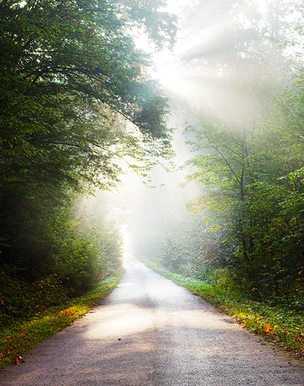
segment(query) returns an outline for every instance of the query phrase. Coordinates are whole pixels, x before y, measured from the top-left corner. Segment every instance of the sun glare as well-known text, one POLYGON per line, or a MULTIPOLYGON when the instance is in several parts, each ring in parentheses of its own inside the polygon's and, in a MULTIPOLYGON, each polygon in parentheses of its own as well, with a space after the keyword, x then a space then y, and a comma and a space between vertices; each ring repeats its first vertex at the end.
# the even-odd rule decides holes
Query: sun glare
POLYGON ((155 66, 154 67, 153 76, 158 79, 165 88, 171 88, 177 84, 179 80, 178 69, 178 61, 174 58, 172 54, 168 53, 161 53, 154 56, 154 62, 155 66))
POLYGON ((256 0, 256 2, 260 11, 260 12, 265 13, 267 9, 268 5, 268 1, 264 0, 256 0))

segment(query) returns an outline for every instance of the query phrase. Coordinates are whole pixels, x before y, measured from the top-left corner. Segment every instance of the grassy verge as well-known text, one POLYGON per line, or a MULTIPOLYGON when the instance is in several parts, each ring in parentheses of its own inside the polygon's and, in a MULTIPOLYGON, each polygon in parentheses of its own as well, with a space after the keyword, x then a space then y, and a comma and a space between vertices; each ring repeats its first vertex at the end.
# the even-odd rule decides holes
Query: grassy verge
POLYGON ((36 315, 35 317, 25 321, 17 321, 3 329, 0 330, 0 370, 11 363, 18 364, 22 361, 22 355, 36 346, 40 342, 48 338, 65 327, 69 325, 77 318, 85 313, 113 290, 118 284, 120 277, 116 277, 102 283, 94 290, 81 297, 71 300, 69 303, 48 309, 46 312, 36 315))
POLYGON ((180 275, 172 273, 156 265, 145 262, 150 268, 178 284, 189 289, 195 294, 205 299, 209 302, 213 304, 221 311, 236 318, 239 323, 249 329, 253 332, 263 336, 269 341, 273 342, 278 346, 294 353, 299 358, 304 360, 304 311, 299 312, 280 306, 270 306, 261 302, 253 301, 239 295, 227 292, 224 288, 189 278, 186 278, 180 275))

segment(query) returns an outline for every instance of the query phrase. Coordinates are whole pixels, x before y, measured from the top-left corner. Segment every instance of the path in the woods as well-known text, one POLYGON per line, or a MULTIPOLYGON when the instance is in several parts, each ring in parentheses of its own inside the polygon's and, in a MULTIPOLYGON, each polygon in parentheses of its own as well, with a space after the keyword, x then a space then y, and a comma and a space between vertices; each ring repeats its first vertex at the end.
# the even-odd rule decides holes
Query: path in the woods
POLYGON ((304 386, 304 368, 289 360, 287 356, 262 343, 256 336, 243 329, 231 318, 218 312, 215 308, 186 290, 156 274, 131 256, 126 265, 126 273, 118 288, 97 307, 72 325, 41 344, 24 357, 25 363, 19 366, 11 366, 0 373, 0 386, 38 386, 89 385, 176 386, 182 385, 231 386, 241 385, 270 386, 304 386))

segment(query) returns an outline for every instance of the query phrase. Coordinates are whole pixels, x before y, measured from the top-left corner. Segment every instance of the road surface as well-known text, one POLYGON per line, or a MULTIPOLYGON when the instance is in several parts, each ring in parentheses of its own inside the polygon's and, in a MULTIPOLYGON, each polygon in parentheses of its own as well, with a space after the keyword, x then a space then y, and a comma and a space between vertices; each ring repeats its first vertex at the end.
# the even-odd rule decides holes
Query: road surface
POLYGON ((231 318, 219 312, 205 301, 150 270, 134 258, 129 258, 126 267, 126 274, 118 287, 100 305, 65 329, 44 342, 24 356, 25 363, 18 366, 11 366, 0 373, 0 386, 41 386, 45 385, 58 386, 98 385, 163 386, 199 385, 214 386, 286 386, 304 386, 304 368, 292 361, 285 355, 264 344, 254 335, 243 329, 231 318))

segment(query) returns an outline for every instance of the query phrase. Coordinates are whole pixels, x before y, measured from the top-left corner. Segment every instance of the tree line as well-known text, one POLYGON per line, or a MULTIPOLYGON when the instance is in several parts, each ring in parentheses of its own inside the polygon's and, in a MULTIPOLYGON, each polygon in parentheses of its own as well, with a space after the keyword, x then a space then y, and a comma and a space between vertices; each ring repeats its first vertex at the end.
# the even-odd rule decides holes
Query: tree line
MULTIPOLYGON (((232 81, 227 81, 228 75, 223 82, 233 96, 234 91, 241 97, 237 104, 216 119, 205 113, 191 129, 191 142, 197 155, 189 162, 197 170, 189 177, 203 185, 201 197, 191 204, 193 209, 201 211, 208 221, 207 232, 212 234, 214 252, 221 267, 226 269, 235 287, 239 287, 259 299, 269 299, 303 307, 304 273, 304 240, 303 161, 304 157, 303 138, 303 86, 304 82, 301 47, 297 42, 304 33, 299 20, 303 20, 303 9, 298 2, 272 2, 265 13, 250 24, 251 34, 245 34, 246 39, 240 39, 233 52, 234 60, 229 63, 221 60, 219 64, 224 72, 236 73, 232 81)), ((246 32, 243 26, 231 21, 231 28, 239 28, 246 32)))
POLYGON ((167 211, 162 224, 158 223, 154 235, 153 258, 167 268, 180 274, 222 284, 227 289, 239 290, 255 299, 302 308, 304 296, 304 168, 303 113, 304 109, 303 36, 303 7, 299 1, 272 1, 262 10, 259 2, 219 1, 213 2, 201 2, 194 12, 204 15, 209 24, 202 27, 198 22, 191 25, 192 30, 199 34, 211 27, 215 37, 213 42, 207 41, 197 48, 185 52, 183 59, 189 78, 195 73, 195 81, 203 91, 205 84, 212 87, 212 94, 199 103, 199 108, 191 107, 185 115, 189 123, 185 131, 185 137, 193 153, 187 164, 191 169, 186 180, 195 182, 201 194, 187 203, 190 214, 181 207, 173 212, 167 211))
POLYGON ((94 188, 111 189, 118 181, 123 161, 140 172, 148 168, 148 159, 166 156, 170 147, 170 135, 166 124, 167 102, 158 84, 147 77, 146 69, 151 65, 148 55, 136 47, 135 36, 143 32, 157 49, 173 43, 175 31, 175 20, 161 9, 164 1, 158 0, 147 3, 141 0, 105 1, 91 0, 81 1, 34 0, 22 1, 0 0, 0 77, 1 81, 0 102, 0 254, 0 294, 1 324, 9 319, 35 313, 38 308, 55 304, 66 297, 77 296, 94 287, 96 283, 119 269, 121 262, 121 244, 119 232, 108 227, 102 215, 99 221, 83 221, 77 214, 77 202, 79 195, 90 193, 94 188))

